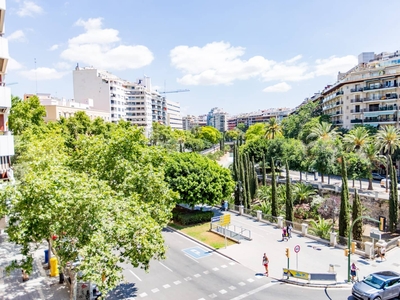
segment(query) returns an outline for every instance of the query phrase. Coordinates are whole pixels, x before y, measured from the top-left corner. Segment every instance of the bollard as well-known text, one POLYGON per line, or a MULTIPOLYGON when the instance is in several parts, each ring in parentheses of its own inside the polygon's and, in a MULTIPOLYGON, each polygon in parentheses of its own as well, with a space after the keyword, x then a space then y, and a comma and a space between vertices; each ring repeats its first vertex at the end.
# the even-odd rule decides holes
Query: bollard
POLYGON ((337 243, 336 239, 337 233, 335 232, 331 232, 330 235, 330 246, 335 247, 337 243))
POLYGON ((258 210, 256 211, 257 215, 257 220, 260 221, 261 221, 262 217, 262 211, 258 210))
POLYGON ((335 272, 334 269, 334 265, 333 264, 329 264, 329 268, 328 272, 330 273, 334 273, 335 272))
POLYGON ((303 223, 301 224, 302 228, 302 236, 306 236, 307 235, 308 225, 309 224, 303 223))
POLYGON ((374 257, 374 247, 372 242, 366 242, 364 243, 365 251, 365 256, 370 259, 373 259, 374 257))
POLYGON ((56 257, 52 257, 51 259, 50 257, 50 276, 53 277, 54 277, 59 275, 58 268, 58 262, 56 257))
POLYGON ((239 215, 243 215, 244 211, 244 206, 243 205, 239 205, 239 215))
POLYGON ((277 218, 278 222, 277 226, 278 224, 278 228, 283 228, 283 218, 284 217, 280 216, 278 217, 277 218))
POLYGON ((48 249, 45 249, 44 252, 44 263, 47 264, 49 263, 49 253, 48 249))

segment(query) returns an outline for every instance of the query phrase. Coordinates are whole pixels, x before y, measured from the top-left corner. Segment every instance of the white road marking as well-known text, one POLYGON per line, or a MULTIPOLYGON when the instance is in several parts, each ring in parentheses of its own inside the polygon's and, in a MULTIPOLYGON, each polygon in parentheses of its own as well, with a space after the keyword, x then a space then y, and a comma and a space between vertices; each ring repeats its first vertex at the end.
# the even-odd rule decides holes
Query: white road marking
POLYGON ((172 286, 168 285, 170 284, 166 284, 162 286, 166 289, 172 286))
POLYGON ((227 266, 225 265, 221 265, 221 268, 227 268, 227 266))
POLYGON ((265 285, 248 292, 241 295, 230 300, 240 300, 245 298, 260 291, 265 289, 271 287, 271 286, 277 284, 274 282, 273 284, 272 282, 265 285))
POLYGON ((227 292, 226 290, 220 290, 219 293, 224 294, 228 293, 227 292))
POLYGON ((159 292, 159 289, 157 288, 155 288, 151 290, 154 294, 155 293, 159 292))
POLYGON ((196 275, 192 275, 197 278, 202 276, 199 274, 194 274, 196 275))
POLYGON ((237 288, 234 286, 230 286, 229 289, 231 290, 235 290, 237 288))
POLYGON ((212 298, 212 299, 217 297, 217 295, 213 293, 214 294, 210 294, 209 297, 212 298))
POLYGON ((203 298, 199 298, 201 299, 197 299, 200 300, 206 300, 203 298))
POLYGON ((178 281, 173 282, 175 283, 173 284, 178 285, 182 282, 178 280, 178 281))
POLYGON ((173 272, 170 268, 163 264, 164 263, 159 262, 160 264, 168 270, 172 272, 173 272))
POLYGON ((240 282, 238 284, 241 286, 247 285, 243 282, 240 282))
POLYGON ((250 278, 246 280, 249 282, 254 282, 254 279, 250 278))
POLYGON ((190 256, 186 254, 184 255, 186 256, 198 263, 200 262, 190 256))
POLYGON ((191 281, 193 279, 191 277, 187 277, 183 279, 186 281, 191 281))
POLYGON ((128 270, 140 281, 142 281, 132 270, 128 270))
POLYGON ((234 262, 230 262, 229 264, 233 266, 233 265, 237 264, 234 262))
POLYGON ((220 270, 218 269, 220 268, 215 267, 211 270, 216 271, 220 270))
POLYGON ((207 275, 208 273, 209 275, 209 271, 207 270, 203 272, 203 273, 207 275))
POLYGON ((138 296, 142 297, 146 297, 147 295, 147 293, 143 292, 145 293, 142 293, 138 296))

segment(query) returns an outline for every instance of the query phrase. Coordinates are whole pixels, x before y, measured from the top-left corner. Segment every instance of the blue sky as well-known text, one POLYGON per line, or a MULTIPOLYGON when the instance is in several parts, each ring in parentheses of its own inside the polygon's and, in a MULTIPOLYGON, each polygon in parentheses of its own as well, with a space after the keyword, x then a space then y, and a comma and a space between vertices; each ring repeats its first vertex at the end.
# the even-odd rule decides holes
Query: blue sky
POLYGON ((270 1, 266 0, 238 1, 234 0, 140 0, 116 0, 112 1, 90 0, 7 0, 6 21, 6 37, 9 41, 10 60, 6 79, 8 83, 18 82, 10 86, 14 95, 21 96, 25 93, 50 93, 58 97, 73 98, 72 71, 78 62, 80 66, 91 66, 109 71, 122 78, 133 81, 145 75, 152 77, 152 84, 161 90, 189 89, 190 92, 169 94, 167 98, 180 102, 183 115, 189 114, 198 115, 207 113, 212 107, 220 107, 230 114, 280 107, 296 107, 306 98, 335 82, 337 71, 345 72, 357 63, 357 56, 362 52, 391 52, 400 49, 400 40, 397 36, 400 0, 388 0, 381 2, 366 0, 337 1, 305 0, 270 1))

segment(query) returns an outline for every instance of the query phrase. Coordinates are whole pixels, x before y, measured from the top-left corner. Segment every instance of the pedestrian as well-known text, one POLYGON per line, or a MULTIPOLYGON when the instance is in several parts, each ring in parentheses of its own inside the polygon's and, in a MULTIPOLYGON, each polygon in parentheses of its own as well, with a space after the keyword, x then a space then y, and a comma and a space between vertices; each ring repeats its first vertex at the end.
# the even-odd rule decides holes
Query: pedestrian
POLYGON ((265 268, 265 273, 267 277, 268 275, 268 267, 269 261, 267 255, 266 257, 266 253, 264 253, 262 263, 265 268))
POLYGON ((359 270, 356 266, 354 262, 353 262, 351 266, 351 280, 353 284, 355 282, 355 278, 357 274, 357 270, 359 270))
POLYGON ((287 240, 287 232, 285 226, 282 230, 282 240, 283 242, 286 238, 287 240))
POLYGON ((223 211, 224 209, 224 205, 225 203, 223 199, 221 202, 221 206, 220 210, 223 211))
POLYGON ((380 249, 380 257, 382 262, 384 258, 385 261, 386 260, 385 256, 386 250, 385 246, 382 246, 380 249))
POLYGON ((287 227, 287 234, 288 238, 292 238, 291 234, 292 230, 292 226, 290 222, 289 225, 287 227))

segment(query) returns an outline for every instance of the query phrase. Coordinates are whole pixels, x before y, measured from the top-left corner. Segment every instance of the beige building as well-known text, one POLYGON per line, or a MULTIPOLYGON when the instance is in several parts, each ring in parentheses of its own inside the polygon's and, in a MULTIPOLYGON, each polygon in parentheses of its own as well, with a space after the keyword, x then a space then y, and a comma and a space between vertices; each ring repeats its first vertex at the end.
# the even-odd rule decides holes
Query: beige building
POLYGON ((399 100, 400 60, 400 53, 397 51, 393 53, 384 52, 377 55, 371 52, 361 53, 358 58, 358 65, 347 72, 338 74, 338 80, 334 85, 326 87, 321 93, 321 97, 316 97, 316 101, 320 101, 323 113, 330 115, 333 124, 349 129, 356 124, 370 125, 376 127, 389 124, 399 126, 399 100))
POLYGON ((61 99, 56 98, 51 96, 51 94, 41 93, 36 94, 38 95, 28 94, 23 95, 25 100, 32 96, 36 96, 39 98, 40 102, 45 108, 46 112, 46 116, 44 118, 45 122, 57 121, 61 119, 61 117, 67 118, 73 116, 76 112, 80 111, 84 111, 89 117, 92 121, 98 117, 102 118, 105 122, 110 122, 110 114, 107 112, 93 109, 93 99, 88 99, 82 103, 77 102, 73 100, 61 99))

